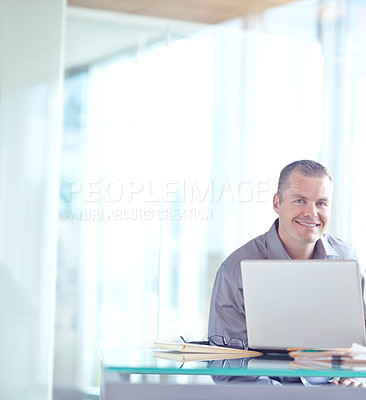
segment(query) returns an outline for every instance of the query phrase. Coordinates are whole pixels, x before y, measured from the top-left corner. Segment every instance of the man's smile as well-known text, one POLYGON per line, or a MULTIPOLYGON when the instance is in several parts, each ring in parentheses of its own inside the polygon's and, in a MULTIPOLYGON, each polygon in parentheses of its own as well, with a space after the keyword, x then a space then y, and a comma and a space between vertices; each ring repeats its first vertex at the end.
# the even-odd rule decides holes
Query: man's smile
POLYGON ((303 226, 310 227, 316 227, 320 226, 320 223, 314 223, 302 221, 296 220, 294 221, 303 226))

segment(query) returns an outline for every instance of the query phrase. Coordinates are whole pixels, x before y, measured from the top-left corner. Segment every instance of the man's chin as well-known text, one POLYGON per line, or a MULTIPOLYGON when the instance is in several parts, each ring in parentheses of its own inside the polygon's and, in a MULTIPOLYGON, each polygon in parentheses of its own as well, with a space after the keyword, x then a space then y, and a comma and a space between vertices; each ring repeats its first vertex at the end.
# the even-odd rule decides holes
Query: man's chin
POLYGON ((304 237, 303 238, 304 243, 306 243, 310 245, 310 244, 314 244, 320 239, 321 235, 317 234, 315 235, 308 235, 304 237))
POLYGON ((314 243, 321 237, 324 231, 323 226, 319 226, 313 229, 302 229, 304 228, 297 229, 298 233, 298 234, 305 242, 309 244, 314 243))

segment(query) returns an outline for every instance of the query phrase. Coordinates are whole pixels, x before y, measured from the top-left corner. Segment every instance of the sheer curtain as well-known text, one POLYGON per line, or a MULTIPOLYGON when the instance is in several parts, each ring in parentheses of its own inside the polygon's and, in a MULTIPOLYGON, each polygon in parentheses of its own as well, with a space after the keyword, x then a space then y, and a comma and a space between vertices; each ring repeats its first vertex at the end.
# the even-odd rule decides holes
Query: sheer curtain
POLYGON ((349 144, 347 148, 349 165, 347 170, 348 174, 348 185, 345 192, 348 197, 347 228, 348 238, 357 248, 363 268, 366 268, 366 249, 364 244, 366 240, 366 232, 364 228, 366 219, 366 214, 363 200, 366 194, 365 186, 363 183, 364 179, 365 163, 364 151, 366 143, 365 141, 366 123, 365 114, 363 110, 365 102, 366 80, 365 36, 364 23, 363 23, 366 12, 366 7, 364 3, 359 1, 352 1, 348 3, 347 14, 347 23, 346 27, 348 35, 346 44, 347 48, 347 94, 347 128, 346 132, 349 144))
MULTIPOLYGON (((161 43, 93 65, 88 71, 80 74, 79 93, 83 84, 88 96, 82 98, 83 122, 78 122, 79 132, 68 132, 75 146, 65 146, 63 177, 64 198, 60 222, 62 227, 60 257, 63 272, 72 270, 71 263, 77 263, 75 301, 79 304, 74 339, 67 332, 67 326, 72 327, 65 304, 58 311, 67 317, 59 324, 57 352, 61 357, 62 341, 75 342, 75 358, 83 361, 75 369, 76 382, 80 385, 96 384, 98 351, 99 346, 135 348, 149 346, 157 338, 173 340, 183 333, 186 337, 204 336, 206 327, 205 317, 207 302, 200 294, 202 290, 209 292, 205 280, 208 223, 212 217, 208 204, 212 186, 210 182, 212 106, 214 55, 213 41, 211 35, 201 34, 167 43, 161 43), (78 251, 73 260, 66 255, 69 234, 76 240, 78 251), (69 166, 76 163, 83 166, 77 171, 69 166)), ((77 76, 70 78, 69 90, 75 90, 71 83, 77 76)), ((56 360, 57 372, 63 365, 56 360)))

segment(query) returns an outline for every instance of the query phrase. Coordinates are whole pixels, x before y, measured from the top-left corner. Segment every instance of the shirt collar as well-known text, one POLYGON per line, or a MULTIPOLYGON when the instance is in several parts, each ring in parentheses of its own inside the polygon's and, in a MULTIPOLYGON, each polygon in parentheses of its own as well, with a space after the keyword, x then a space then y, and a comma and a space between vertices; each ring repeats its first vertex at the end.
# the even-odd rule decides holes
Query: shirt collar
MULTIPOLYGON (((281 240, 278 234, 278 227, 279 219, 277 218, 274 222, 270 229, 268 233, 268 251, 269 259, 290 259, 290 257, 285 249, 281 240)), ((340 256, 330 245, 326 239, 324 235, 316 242, 314 253, 314 259, 327 259, 340 256)))
POLYGON ((317 241, 315 248, 314 254, 314 258, 319 259, 326 259, 339 258, 339 254, 336 251, 328 242, 325 235, 321 235, 323 236, 317 241))
POLYGON ((281 240, 279 237, 278 232, 278 217, 274 222, 270 229, 268 233, 268 251, 269 259, 290 259, 289 255, 285 249, 281 240))

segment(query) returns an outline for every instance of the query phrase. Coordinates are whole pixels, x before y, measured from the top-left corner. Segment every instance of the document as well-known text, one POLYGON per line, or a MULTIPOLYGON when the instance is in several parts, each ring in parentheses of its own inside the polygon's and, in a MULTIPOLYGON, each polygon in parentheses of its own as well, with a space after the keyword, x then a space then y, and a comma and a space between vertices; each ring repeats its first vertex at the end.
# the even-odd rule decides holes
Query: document
POLYGON ((318 350, 308 349, 301 349, 289 352, 290 357, 294 358, 294 362, 290 363, 292 367, 300 368, 323 369, 336 368, 343 369, 362 370, 366 370, 366 347, 355 343, 349 348, 339 348, 318 350))

